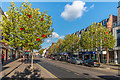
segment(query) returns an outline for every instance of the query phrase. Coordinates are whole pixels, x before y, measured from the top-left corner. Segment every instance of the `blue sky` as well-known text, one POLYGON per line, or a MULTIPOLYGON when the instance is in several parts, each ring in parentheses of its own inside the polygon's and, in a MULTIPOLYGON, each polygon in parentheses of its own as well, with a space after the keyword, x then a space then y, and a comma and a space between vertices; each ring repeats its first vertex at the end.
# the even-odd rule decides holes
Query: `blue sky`
MULTIPOLYGON (((48 14, 48 15, 52 16, 52 19, 53 23, 52 28, 54 28, 54 30, 53 37, 45 40, 45 41, 42 45, 43 48, 45 48, 51 45, 53 41, 54 42, 57 42, 58 39, 62 37, 62 39, 65 35, 74 33, 75 32, 87 27, 94 22, 99 22, 103 20, 104 19, 109 18, 109 15, 112 14, 117 16, 117 9, 118 3, 116 2, 86 2, 74 3, 73 5, 73 2, 29 2, 31 3, 33 8, 37 8, 37 7, 41 10, 39 11, 43 11, 47 10, 48 14)), ((8 6, 10 6, 10 3, 8 2, 3 2, 2 4, 2 8, 4 12, 7 11, 8 11, 8 6)), ((19 2, 20 3, 16 2, 15 1, 16 6, 19 6, 23 3, 19 2)))

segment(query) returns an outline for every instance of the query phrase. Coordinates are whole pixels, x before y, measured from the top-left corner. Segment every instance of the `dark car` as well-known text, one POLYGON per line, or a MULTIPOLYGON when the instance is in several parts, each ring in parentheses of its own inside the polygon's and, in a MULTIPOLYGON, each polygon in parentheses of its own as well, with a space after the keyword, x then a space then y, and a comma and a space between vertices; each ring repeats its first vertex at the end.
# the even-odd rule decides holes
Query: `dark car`
POLYGON ((55 55, 54 60, 58 60, 58 57, 56 56, 55 55))
POLYGON ((86 60, 85 62, 84 60, 84 65, 90 66, 90 67, 94 66, 95 67, 99 67, 100 66, 100 62, 99 64, 98 60, 86 60))
POLYGON ((89 66, 99 67, 100 65, 101 64, 97 61, 99 60, 89 60, 88 65, 89 66))
POLYGON ((84 60, 83 63, 83 65, 88 65, 88 61, 90 60, 84 60))

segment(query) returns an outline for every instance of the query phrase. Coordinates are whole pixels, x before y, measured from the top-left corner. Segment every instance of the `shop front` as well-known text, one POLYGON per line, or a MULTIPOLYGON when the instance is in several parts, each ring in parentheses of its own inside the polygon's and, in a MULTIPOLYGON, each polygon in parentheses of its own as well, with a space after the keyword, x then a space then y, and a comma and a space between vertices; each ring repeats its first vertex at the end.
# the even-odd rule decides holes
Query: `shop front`
POLYGON ((94 59, 95 60, 97 56, 96 52, 88 51, 90 52, 82 52, 82 60, 94 59))
POLYGON ((82 52, 79 52, 79 57, 78 55, 79 59, 83 60, 82 59, 82 52))
POLYGON ((4 54, 4 61, 7 61, 7 52, 5 48, 2 48, 2 54, 4 54))

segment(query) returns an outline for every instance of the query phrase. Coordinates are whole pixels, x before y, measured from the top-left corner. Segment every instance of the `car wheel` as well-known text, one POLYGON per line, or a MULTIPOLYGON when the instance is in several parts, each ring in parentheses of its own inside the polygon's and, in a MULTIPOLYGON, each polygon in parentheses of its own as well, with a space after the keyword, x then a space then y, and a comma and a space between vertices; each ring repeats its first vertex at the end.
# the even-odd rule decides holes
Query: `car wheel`
POLYGON ((95 66, 91 64, 91 67, 93 67, 95 66))
POLYGON ((89 65, 88 63, 88 67, 91 67, 90 63, 89 65))
POLYGON ((77 65, 78 65, 78 63, 74 63, 77 65))

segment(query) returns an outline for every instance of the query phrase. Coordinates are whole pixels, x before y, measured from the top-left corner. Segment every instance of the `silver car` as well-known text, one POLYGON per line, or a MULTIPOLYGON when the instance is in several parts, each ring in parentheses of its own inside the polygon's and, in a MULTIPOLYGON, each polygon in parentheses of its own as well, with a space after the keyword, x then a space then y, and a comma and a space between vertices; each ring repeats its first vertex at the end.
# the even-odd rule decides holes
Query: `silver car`
POLYGON ((78 58, 71 58, 70 61, 70 63, 79 64, 83 64, 83 61, 78 58))

